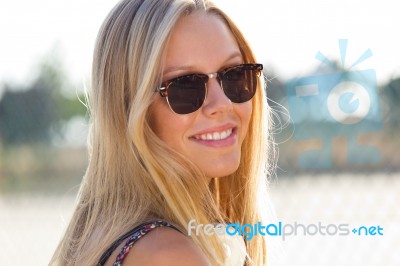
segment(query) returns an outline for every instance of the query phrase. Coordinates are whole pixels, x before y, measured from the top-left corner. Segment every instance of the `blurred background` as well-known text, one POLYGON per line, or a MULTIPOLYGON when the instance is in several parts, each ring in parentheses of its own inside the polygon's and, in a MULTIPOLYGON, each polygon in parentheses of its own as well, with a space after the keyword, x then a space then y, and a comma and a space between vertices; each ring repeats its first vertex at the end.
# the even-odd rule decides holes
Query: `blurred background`
MULTIPOLYGON (((398 1, 334 1, 220 0, 215 2, 235 20, 253 47, 259 61, 264 64, 269 102, 273 113, 274 135, 279 153, 277 175, 270 180, 270 195, 278 220, 290 224, 296 222, 306 224, 348 224, 350 229, 362 226, 382 226, 384 235, 380 236, 351 234, 347 236, 291 236, 284 241, 275 239, 282 248, 269 254, 275 265, 280 265, 275 258, 280 254, 285 265, 400 265, 400 211, 396 203, 400 201, 400 106, 400 37, 395 33, 400 22, 398 1)), ((0 265, 47 265, 71 215, 76 194, 87 164, 86 142, 88 123, 84 92, 89 86, 91 58, 96 35, 102 21, 117 1, 76 1, 54 0, 18 1, 2 0, 0 7, 0 244, 0 265)))

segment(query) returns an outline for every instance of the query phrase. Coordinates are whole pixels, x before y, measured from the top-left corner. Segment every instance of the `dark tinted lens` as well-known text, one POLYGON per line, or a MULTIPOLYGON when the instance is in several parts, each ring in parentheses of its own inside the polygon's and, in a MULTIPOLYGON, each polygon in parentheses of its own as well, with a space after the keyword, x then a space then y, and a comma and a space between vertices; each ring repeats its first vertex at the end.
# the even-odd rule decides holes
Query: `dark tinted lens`
POLYGON ((226 95, 232 102, 237 103, 242 103, 250 100, 254 96, 257 86, 258 78, 260 73, 255 66, 249 65, 243 65, 229 70, 223 74, 222 83, 223 89, 226 95))
POLYGON ((206 92, 205 85, 204 77, 197 75, 190 75, 182 77, 173 80, 172 83, 168 87, 168 100, 169 104, 173 111, 179 114, 187 114, 195 111, 199 109, 202 105, 204 101, 206 92))

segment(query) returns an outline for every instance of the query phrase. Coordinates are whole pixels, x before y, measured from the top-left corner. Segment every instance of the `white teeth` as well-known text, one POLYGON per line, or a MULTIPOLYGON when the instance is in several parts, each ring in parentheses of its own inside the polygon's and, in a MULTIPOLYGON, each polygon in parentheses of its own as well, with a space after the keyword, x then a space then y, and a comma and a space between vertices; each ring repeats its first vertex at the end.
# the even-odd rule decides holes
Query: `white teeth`
POLYGON ((222 140, 228 138, 232 133, 232 127, 231 129, 225 130, 225 131, 209 133, 205 134, 197 135, 194 136, 195 139, 208 140, 222 140))
POLYGON ((225 139, 227 136, 227 134, 224 130, 220 135, 220 139, 225 139))

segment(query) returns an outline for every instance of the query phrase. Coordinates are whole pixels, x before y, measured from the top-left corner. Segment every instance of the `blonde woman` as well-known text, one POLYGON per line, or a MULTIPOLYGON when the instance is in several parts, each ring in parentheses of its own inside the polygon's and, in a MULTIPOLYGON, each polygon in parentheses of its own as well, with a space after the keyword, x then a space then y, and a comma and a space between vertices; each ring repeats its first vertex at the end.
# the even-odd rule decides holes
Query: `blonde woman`
POLYGON ((267 254, 265 239, 258 235, 249 240, 242 237, 225 237, 218 234, 206 234, 201 230, 188 232, 188 223, 200 225, 222 223, 255 224, 262 220, 262 202, 266 185, 266 163, 269 141, 266 99, 261 77, 262 65, 257 64, 248 44, 234 23, 220 10, 206 0, 122 0, 110 13, 101 27, 94 54, 91 90, 89 101, 91 117, 90 162, 80 190, 78 203, 68 228, 51 261, 53 265, 159 265, 167 266, 240 265, 265 265, 267 254))

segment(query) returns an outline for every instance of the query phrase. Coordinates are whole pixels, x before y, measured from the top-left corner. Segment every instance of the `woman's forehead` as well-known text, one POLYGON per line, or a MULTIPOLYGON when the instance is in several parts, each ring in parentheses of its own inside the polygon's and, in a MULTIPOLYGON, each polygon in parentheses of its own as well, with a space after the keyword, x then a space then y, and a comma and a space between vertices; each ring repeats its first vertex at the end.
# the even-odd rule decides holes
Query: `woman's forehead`
POLYGON ((172 32, 165 50, 164 73, 169 72, 181 67, 194 70, 202 70, 202 66, 217 67, 236 57, 238 61, 241 61, 241 55, 239 47, 235 38, 223 20, 216 15, 203 12, 198 12, 193 14, 183 17, 178 21, 172 32))

